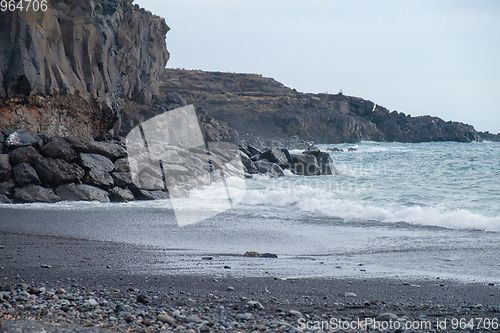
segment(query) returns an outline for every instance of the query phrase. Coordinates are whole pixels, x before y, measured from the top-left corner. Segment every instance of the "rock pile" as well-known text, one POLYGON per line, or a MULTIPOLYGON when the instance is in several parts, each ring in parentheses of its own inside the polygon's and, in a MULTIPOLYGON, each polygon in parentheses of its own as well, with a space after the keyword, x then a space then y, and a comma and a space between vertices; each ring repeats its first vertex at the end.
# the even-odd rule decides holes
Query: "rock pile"
POLYGON ((280 177, 285 175, 284 170, 288 170, 297 175, 309 176, 326 175, 338 175, 339 173, 335 167, 332 159, 329 153, 320 151, 320 149, 312 145, 310 146, 300 154, 289 153, 288 149, 270 148, 262 151, 251 145, 246 146, 239 146, 241 161, 245 167, 245 171, 249 174, 264 174, 273 177, 280 177))

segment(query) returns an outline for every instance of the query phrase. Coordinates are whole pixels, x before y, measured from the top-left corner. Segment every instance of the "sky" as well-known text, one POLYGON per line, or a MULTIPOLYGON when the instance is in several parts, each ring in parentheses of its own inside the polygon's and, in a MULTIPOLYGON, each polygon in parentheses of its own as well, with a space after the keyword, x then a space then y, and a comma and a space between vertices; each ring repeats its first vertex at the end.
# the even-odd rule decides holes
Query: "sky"
POLYGON ((172 55, 166 67, 227 72, 254 73, 273 78, 287 86, 302 92, 319 93, 336 93, 342 90, 345 95, 363 97, 387 108, 415 116, 430 115, 471 124, 478 130, 500 133, 500 1, 495 0, 252 0, 134 0, 136 4, 164 18, 171 29, 167 34, 167 48, 172 55))

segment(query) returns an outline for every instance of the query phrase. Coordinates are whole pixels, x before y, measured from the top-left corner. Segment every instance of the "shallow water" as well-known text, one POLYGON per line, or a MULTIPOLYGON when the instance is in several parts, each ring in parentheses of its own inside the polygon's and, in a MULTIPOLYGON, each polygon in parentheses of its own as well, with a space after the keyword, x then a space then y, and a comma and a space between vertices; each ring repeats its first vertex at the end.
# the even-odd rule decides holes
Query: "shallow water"
POLYGON ((103 240, 155 246, 159 260, 148 272, 181 273, 230 274, 234 276, 269 275, 282 277, 321 276, 451 278, 466 281, 500 282, 500 143, 426 143, 416 144, 363 142, 356 145, 319 145, 323 150, 334 147, 342 148, 346 152, 331 152, 340 176, 303 177, 290 175, 275 180, 259 176, 247 181, 244 199, 232 209, 214 217, 185 227, 178 227, 172 206, 168 201, 138 202, 123 204, 77 203, 38 204, 2 206, 0 230, 103 240), (279 259, 242 258, 246 251, 270 252, 278 254, 279 259), (211 261, 200 259, 206 255, 214 257, 211 261), (347 147, 356 147, 357 151, 347 152, 347 147), (227 264, 231 269, 220 269, 227 264))

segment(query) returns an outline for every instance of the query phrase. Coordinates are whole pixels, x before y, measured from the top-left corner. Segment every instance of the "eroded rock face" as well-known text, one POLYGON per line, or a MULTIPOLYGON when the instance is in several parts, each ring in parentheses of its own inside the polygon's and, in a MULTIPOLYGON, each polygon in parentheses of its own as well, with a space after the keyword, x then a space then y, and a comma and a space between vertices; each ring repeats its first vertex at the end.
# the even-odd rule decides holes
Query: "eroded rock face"
POLYGON ((164 20, 132 4, 132 0, 55 0, 47 2, 49 8, 45 11, 8 11, 0 13, 0 93, 0 97, 25 96, 32 94, 51 95, 62 93, 77 94, 87 99, 97 99, 115 109, 119 106, 119 98, 123 97, 147 103, 151 101, 153 95, 158 93, 158 78, 161 74, 169 57, 165 42, 165 35, 169 29, 164 20))

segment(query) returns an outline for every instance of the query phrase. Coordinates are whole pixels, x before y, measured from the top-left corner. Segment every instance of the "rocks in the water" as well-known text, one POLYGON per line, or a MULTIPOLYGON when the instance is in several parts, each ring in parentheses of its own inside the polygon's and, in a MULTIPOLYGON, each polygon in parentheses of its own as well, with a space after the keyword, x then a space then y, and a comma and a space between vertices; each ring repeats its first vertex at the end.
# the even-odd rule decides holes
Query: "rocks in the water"
POLYGON ((291 154, 291 161, 290 165, 291 167, 291 171, 295 174, 307 176, 313 176, 321 174, 321 170, 317 162, 316 157, 312 154, 291 154))
POLYGON ((338 175, 340 174, 338 170, 336 168, 330 155, 326 152, 320 152, 316 158, 321 170, 321 174, 324 175, 338 175))
POLYGON ((8 181, 11 177, 12 172, 12 168, 8 154, 0 154, 0 182, 8 181))
POLYGON ((15 190, 14 195, 14 202, 24 203, 43 202, 51 203, 61 201, 61 198, 55 194, 53 190, 37 185, 30 185, 25 187, 15 190))
POLYGON ((39 185, 40 184, 40 180, 34 168, 28 164, 26 163, 22 163, 17 165, 13 168, 14 179, 17 185, 21 187, 31 184, 39 185))
POLYGON ((66 184, 56 187, 56 193, 62 200, 75 201, 93 201, 108 202, 110 201, 108 192, 99 188, 89 185, 81 184, 77 185, 73 184, 66 184))
POLYGON ((12 150, 21 147, 32 146, 38 149, 43 145, 43 139, 38 135, 36 135, 23 128, 22 128, 15 131, 9 135, 5 141, 6 147, 7 145, 8 150, 12 150))
POLYGON ((260 253, 259 253, 255 251, 248 251, 243 255, 246 257, 261 257, 260 253))
POLYGON ((26 147, 21 147, 9 152, 9 156, 12 166, 16 166, 18 164, 23 163, 27 163, 33 166, 38 159, 42 158, 42 156, 33 146, 30 146, 26 147))
POLYGON ((0 194, 3 195, 10 196, 15 186, 14 182, 10 180, 5 182, 0 183, 0 194))
POLYGON ((46 157, 57 159, 62 159, 68 162, 72 162, 77 156, 75 151, 72 147, 64 138, 60 137, 52 137, 40 150, 41 154, 46 157))
POLYGON ((277 148, 273 148, 266 150, 260 154, 260 160, 266 160, 269 162, 281 165, 288 163, 288 159, 285 153, 281 150, 277 148))
POLYGON ((253 162, 250 158, 244 151, 240 151, 240 157, 243 164, 246 170, 249 174, 256 174, 258 171, 253 162))
POLYGON ((258 172, 264 174, 268 175, 272 177, 279 177, 284 176, 284 173, 280 166, 277 164, 265 161, 259 161, 261 160, 254 162, 255 167, 256 167, 258 172))
POLYGON ((70 164, 64 160, 48 158, 39 158, 35 163, 34 167, 42 183, 51 185, 56 186, 60 184, 69 183, 79 183, 85 174, 82 168, 76 164, 70 164))
POLYGON ((146 190, 142 189, 138 191, 135 194, 136 199, 141 200, 159 200, 168 199, 169 197, 168 193, 161 190, 146 190))
POLYGON ((137 174, 130 172, 115 172, 111 173, 112 177, 113 177, 114 183, 115 185, 124 188, 133 189, 131 190, 137 189, 137 184, 139 184, 139 179, 137 175, 137 174))
POLYGON ((2 194, 0 194, 0 203, 12 203, 12 202, 6 195, 2 194))
POLYGON ((108 191, 110 195, 110 200, 114 202, 125 202, 132 201, 136 200, 131 190, 122 188, 115 186, 117 187, 114 187, 108 191))

